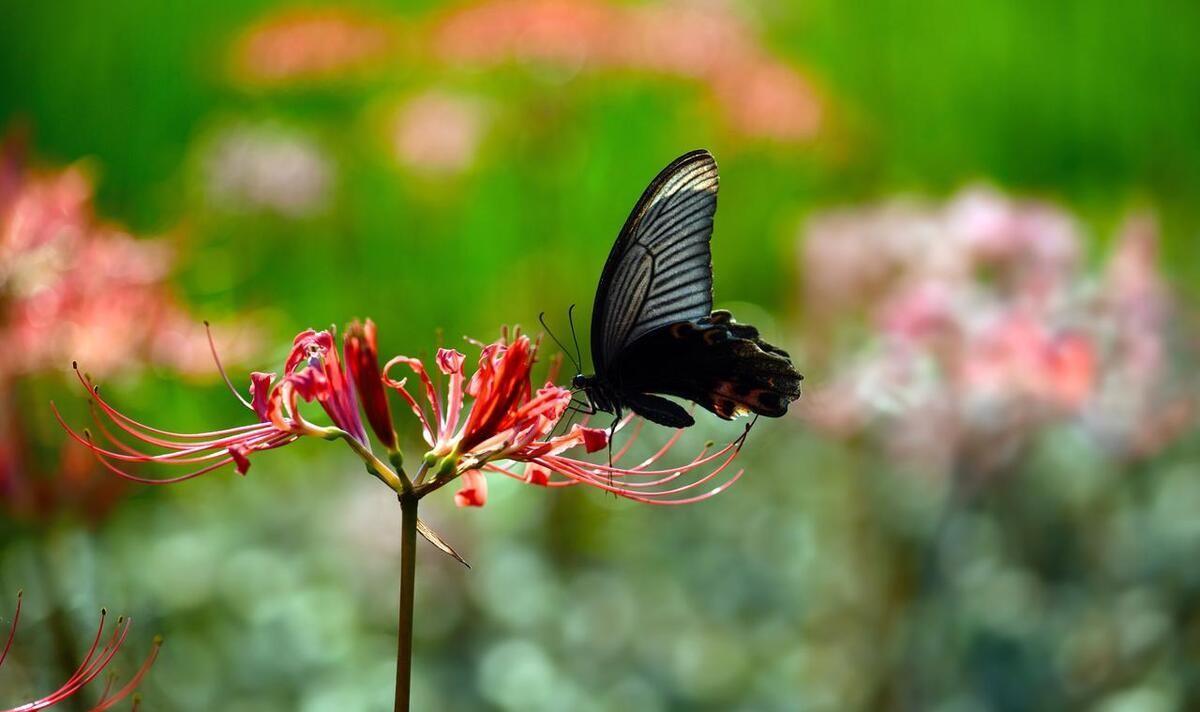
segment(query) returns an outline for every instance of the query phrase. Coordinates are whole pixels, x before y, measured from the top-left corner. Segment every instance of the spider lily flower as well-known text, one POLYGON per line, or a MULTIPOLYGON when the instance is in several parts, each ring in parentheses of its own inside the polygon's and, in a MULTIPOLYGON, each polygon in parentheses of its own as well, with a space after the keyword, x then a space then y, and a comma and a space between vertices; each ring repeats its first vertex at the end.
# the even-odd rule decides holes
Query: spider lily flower
MULTIPOLYGON (((111 662, 125 641, 132 623, 132 619, 122 617, 118 619, 111 634, 105 636, 107 612, 102 609, 97 631, 92 643, 82 661, 71 676, 56 690, 36 700, 4 710, 4 712, 32 712, 48 708, 70 698, 99 677, 111 662)), ((162 637, 156 637, 146 658, 132 677, 122 686, 114 690, 115 676, 110 676, 97 703, 90 708, 91 712, 101 712, 109 709, 133 693, 155 660, 162 644, 162 637)), ((18 593, 17 604, 4 648, 0 652, 0 665, 2 665, 11 647, 20 617, 22 595, 18 593)))
MULTIPOLYGON (((339 359, 334 338, 329 331, 314 331, 310 329, 300 334, 295 338, 292 351, 285 365, 285 382, 290 380, 295 391, 307 401, 317 400, 336 426, 347 433, 363 446, 369 448, 367 436, 359 414, 356 394, 339 359), (301 370, 296 370, 303 362, 307 367, 301 370)), ((292 413, 299 413, 292 407, 292 413)))
MULTIPOLYGON (((254 412, 259 422, 220 430, 195 433, 180 433, 152 427, 124 415, 102 397, 97 387, 75 367, 78 378, 93 396, 93 415, 102 441, 98 442, 88 431, 79 432, 69 426, 55 407, 56 418, 72 438, 88 447, 109 470, 126 479, 148 484, 163 484, 184 481, 232 464, 240 475, 249 470, 251 454, 284 446, 303 436, 345 440, 367 464, 370 471, 398 492, 399 478, 373 455, 358 409, 357 395, 337 353, 334 336, 326 331, 307 330, 297 335, 279 381, 274 373, 252 372, 249 401, 230 386, 241 403, 254 412), (113 463, 156 463, 196 467, 191 472, 167 479, 149 479, 125 471, 113 463), (307 421, 300 412, 298 399, 319 403, 334 424, 327 428, 307 421), (125 442, 130 437, 154 451, 148 453, 125 442)), ((213 347, 213 356, 222 375, 229 382, 213 347)))
MULTIPOLYGON (((438 349, 435 365, 447 381, 444 400, 421 360, 402 356, 391 359, 378 373, 374 325, 352 324, 345 343, 346 368, 338 355, 331 332, 307 330, 296 336, 281 378, 272 373, 252 372, 249 400, 233 392, 259 422, 201 433, 181 433, 148 426, 120 412, 106 400, 88 378, 76 369, 79 379, 93 396, 93 414, 100 439, 69 427, 55 407, 55 415, 71 437, 91 450, 104 466, 120 476, 140 483, 161 484, 184 481, 232 464, 240 475, 248 472, 251 454, 284 446, 304 436, 345 440, 371 472, 395 491, 421 497, 461 477, 464 483, 455 500, 462 506, 482 506, 487 499, 486 472, 500 473, 545 486, 588 484, 636 501, 671 504, 699 501, 715 494, 742 475, 740 471, 708 490, 692 494, 724 473, 739 450, 745 435, 712 452, 707 448, 685 465, 662 469, 654 465, 679 441, 680 432, 648 460, 628 468, 621 463, 638 432, 606 463, 592 463, 569 453, 580 449, 592 454, 608 446, 609 432, 577 424, 557 437, 553 432, 571 404, 571 391, 548 382, 534 392, 529 375, 536 360, 537 346, 521 333, 483 346, 476 370, 468 380, 464 371, 466 356, 453 349, 438 349), (417 417, 429 449, 413 482, 399 470, 398 453, 384 386, 397 390, 417 417), (119 463, 157 463, 194 467, 189 473, 166 479, 149 479, 123 470, 119 463), (361 399, 372 428, 393 457, 395 471, 373 454, 358 407, 361 399), (299 399, 319 403, 334 424, 325 428, 307 421, 299 410, 299 399), (424 404, 389 373, 398 366, 407 366, 420 380, 424 404), (519 475, 511 463, 526 467, 519 475), (140 448, 126 442, 132 437, 140 448)), ((626 419, 613 430, 624 428, 631 420, 626 419)))
POLYGON ((389 451, 397 450, 397 442, 387 398, 379 369, 375 324, 369 319, 363 324, 354 320, 347 330, 344 347, 346 360, 369 423, 379 441, 389 451))
MULTIPOLYGON (((382 380, 405 399, 422 425, 423 436, 430 450, 425 454, 423 472, 416 477, 417 492, 423 495, 459 477, 463 483, 455 498, 458 506, 482 506, 487 500, 486 472, 495 472, 545 487, 587 484, 636 501, 663 504, 680 504, 698 501, 717 494, 743 474, 741 470, 705 492, 690 494, 719 477, 729 466, 743 443, 745 435, 710 453, 707 448, 685 465, 663 469, 653 467, 678 441, 682 431, 676 432, 667 444, 646 460, 630 468, 619 464, 635 440, 637 432, 608 463, 594 463, 566 453, 580 449, 590 454, 606 448, 609 432, 576 424, 563 435, 553 436, 553 431, 571 404, 571 390, 548 383, 534 392, 530 376, 538 348, 527 336, 517 333, 511 341, 506 336, 483 347, 477 369, 468 381, 464 372, 465 355, 452 349, 439 349, 436 358, 437 369, 448 378, 444 401, 421 361, 401 355, 386 363, 382 380), (408 390, 406 379, 397 380, 388 374, 398 365, 408 366, 421 382, 424 404, 408 390), (469 396, 473 401, 464 419, 465 399, 469 396), (524 474, 513 469, 513 464, 524 464, 524 474)), ((628 417, 617 428, 623 428, 631 421, 628 417)))

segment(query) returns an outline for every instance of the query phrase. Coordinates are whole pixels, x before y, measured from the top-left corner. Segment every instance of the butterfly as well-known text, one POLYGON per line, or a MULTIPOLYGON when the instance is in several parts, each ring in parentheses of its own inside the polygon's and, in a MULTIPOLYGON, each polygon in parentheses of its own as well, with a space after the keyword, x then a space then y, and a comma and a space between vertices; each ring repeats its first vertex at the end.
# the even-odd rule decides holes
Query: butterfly
POLYGON ((789 403, 799 397, 802 378, 785 351, 762 340, 756 327, 736 322, 728 311, 712 311, 712 266, 710 245, 718 190, 718 173, 715 159, 707 150, 694 150, 675 159, 650 182, 623 226, 603 268, 594 302, 591 326, 593 375, 576 374, 571 386, 584 393, 592 412, 601 411, 622 417, 626 409, 654 423, 673 428, 691 427, 695 421, 685 408, 663 395, 690 400, 726 420, 747 412, 776 418, 785 414, 789 403))

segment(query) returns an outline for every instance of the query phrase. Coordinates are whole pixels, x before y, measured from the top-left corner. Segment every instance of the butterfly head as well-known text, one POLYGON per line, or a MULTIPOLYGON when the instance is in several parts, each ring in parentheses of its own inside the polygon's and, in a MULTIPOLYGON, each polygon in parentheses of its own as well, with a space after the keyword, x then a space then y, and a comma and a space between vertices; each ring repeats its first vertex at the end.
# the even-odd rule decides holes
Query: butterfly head
POLYGON ((588 376, 578 372, 571 381, 572 390, 576 392, 583 392, 592 410, 617 414, 619 407, 619 402, 615 395, 605 381, 594 375, 588 376))

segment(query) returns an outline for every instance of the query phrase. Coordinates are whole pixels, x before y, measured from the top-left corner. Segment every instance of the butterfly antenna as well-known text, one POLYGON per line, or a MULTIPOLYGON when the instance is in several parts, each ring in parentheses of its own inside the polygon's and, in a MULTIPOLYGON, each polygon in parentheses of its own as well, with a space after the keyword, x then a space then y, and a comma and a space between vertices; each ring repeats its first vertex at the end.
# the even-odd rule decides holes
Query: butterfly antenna
POLYGON ((576 305, 572 303, 568 310, 568 319, 575 348, 576 360, 575 360, 578 367, 578 372, 582 372, 582 356, 573 319, 573 311, 576 305))
MULTIPOLYGON (((547 324, 544 316, 544 312, 539 313, 539 321, 551 338, 559 347, 562 352, 570 356, 568 349, 563 344, 554 334, 553 332, 547 324)), ((577 361, 572 358, 573 362, 577 369, 577 373, 581 371, 581 367, 578 361, 577 361)))

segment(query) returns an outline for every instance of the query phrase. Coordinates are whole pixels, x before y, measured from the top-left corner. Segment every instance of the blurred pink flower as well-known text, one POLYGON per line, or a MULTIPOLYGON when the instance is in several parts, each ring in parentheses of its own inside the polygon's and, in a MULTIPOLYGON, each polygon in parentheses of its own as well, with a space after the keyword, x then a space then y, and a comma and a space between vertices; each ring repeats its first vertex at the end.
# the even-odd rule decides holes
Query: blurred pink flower
POLYGON ((330 7, 321 9, 286 9, 267 16, 245 31, 236 43, 233 53, 234 73, 245 83, 266 85, 338 77, 384 63, 396 46, 395 32, 387 23, 352 9, 330 7))
POLYGON ((473 4, 459 6, 449 11, 433 28, 435 50, 448 61, 487 63, 511 59, 540 60, 572 65, 596 60, 600 53, 608 50, 605 40, 613 36, 616 29, 613 24, 617 18, 612 7, 602 3, 579 0, 487 0, 473 4))
POLYGON ((109 373, 151 362, 194 373, 198 355, 207 353, 203 330, 179 305, 166 282, 171 266, 171 252, 164 242, 136 239, 116 227, 98 222, 92 210, 90 181, 78 167, 43 175, 26 170, 0 199, 0 332, 9 347, 8 357, 0 363, 0 379, 61 368, 74 359, 86 359, 94 373, 109 373))
POLYGON ((1069 410, 1077 410, 1095 390, 1096 349, 1093 339, 1084 334, 1060 329, 1055 331, 1029 314, 1010 314, 1000 321, 986 326, 964 344, 965 349, 958 367, 956 388, 974 398, 996 401, 1007 398, 1027 398, 1069 410))
POLYGON ((786 141, 813 139, 822 122, 821 103, 807 79, 794 66, 774 58, 742 20, 725 3, 677 1, 628 6, 612 5, 596 0, 486 0, 447 12, 434 26, 434 51, 452 64, 491 65, 514 60, 548 62, 575 69, 649 72, 702 82, 722 110, 730 127, 743 135, 786 141))
POLYGON ((484 128, 485 118, 480 102, 465 97, 438 91, 429 91, 406 99, 397 109, 393 125, 393 141, 397 158, 404 166, 430 173, 456 173, 470 167, 477 153, 484 128))
POLYGON ((810 220, 802 249, 806 304, 812 304, 816 344, 838 344, 824 355, 835 376, 804 410, 809 420, 841 438, 866 430, 879 433, 888 449, 944 472, 968 456, 985 470, 1003 465, 1039 428, 1070 420, 1086 426, 1104 446, 1123 456, 1146 452, 1147 430, 1162 434, 1169 428, 1155 416, 1164 411, 1177 421, 1180 403, 1191 403, 1177 389, 1165 355, 1170 300, 1155 262, 1156 233, 1150 220, 1137 219, 1124 229, 1102 279, 1082 269, 1082 237, 1072 216, 1045 203, 1011 200, 991 190, 970 189, 941 206, 898 201, 867 209, 836 211, 810 220), (866 320, 870 330, 845 329, 857 316, 866 320))
POLYGON ((1088 413, 1088 424, 1103 438, 1118 445, 1118 451, 1131 456, 1150 454, 1177 437, 1196 420, 1196 399, 1170 380, 1174 367, 1169 358, 1169 342, 1175 322, 1171 319, 1172 303, 1169 289, 1157 268, 1158 250, 1156 221, 1145 215, 1137 215, 1129 219, 1123 229, 1099 286, 1097 326, 1112 357, 1112 367, 1105 372, 1095 408, 1088 413))
MULTIPOLYGON (((8 353, 0 365, 0 488, 4 512, 24 518, 47 518, 59 511, 74 511, 95 522, 121 497, 122 488, 110 477, 95 477, 95 462, 82 449, 68 445, 46 465, 20 403, 21 382, 38 374, 59 373, 74 359, 84 359, 95 374, 133 373, 151 363, 189 374, 201 373, 208 349, 202 326, 176 301, 168 282, 173 257, 165 242, 135 238, 115 226, 102 223, 93 213, 91 180, 79 166, 57 171, 35 171, 24 164, 22 140, 0 144, 0 336, 8 345, 8 353)), ((246 331, 240 355, 253 347, 254 338, 246 331)), ((228 325, 222 331, 242 330, 228 325)))

